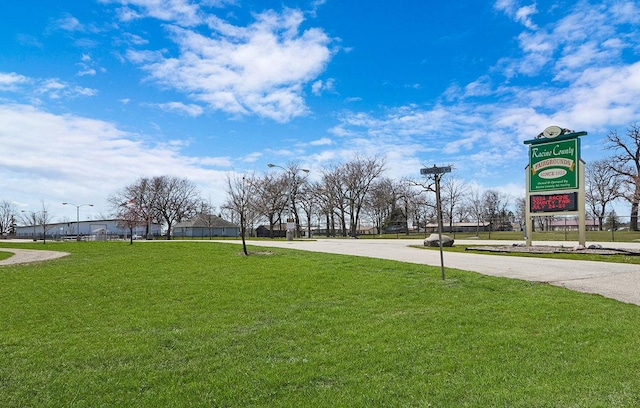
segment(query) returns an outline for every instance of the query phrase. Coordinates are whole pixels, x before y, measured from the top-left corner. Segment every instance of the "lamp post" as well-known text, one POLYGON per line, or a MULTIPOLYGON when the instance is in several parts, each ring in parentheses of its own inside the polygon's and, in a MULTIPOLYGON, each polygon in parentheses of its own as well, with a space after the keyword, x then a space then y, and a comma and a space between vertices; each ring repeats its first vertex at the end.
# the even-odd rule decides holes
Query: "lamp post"
MULTIPOLYGON (((293 217, 293 208, 292 194, 293 182, 298 171, 293 171, 279 165, 268 163, 269 168, 277 167, 285 171, 287 175, 288 181, 288 209, 287 228, 286 237, 288 241, 292 241, 294 233, 295 225, 295 220, 293 217)), ((306 169, 299 169, 307 174, 311 170, 306 169)))
POLYGON ((92 207, 94 205, 92 204, 82 204, 78 205, 68 202, 64 202, 61 204, 66 205, 71 205, 76 207, 77 213, 77 222, 76 241, 80 242, 80 232, 79 227, 80 229, 79 214, 79 208, 83 206, 88 206, 92 207))

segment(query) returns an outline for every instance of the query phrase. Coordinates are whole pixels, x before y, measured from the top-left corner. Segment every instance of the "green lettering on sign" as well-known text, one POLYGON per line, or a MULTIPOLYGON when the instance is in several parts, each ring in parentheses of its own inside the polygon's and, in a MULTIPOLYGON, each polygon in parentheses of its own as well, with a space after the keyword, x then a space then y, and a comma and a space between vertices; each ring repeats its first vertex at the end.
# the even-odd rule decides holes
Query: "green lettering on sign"
POLYGON ((555 141, 530 145, 530 165, 529 169, 530 185, 530 192, 573 189, 578 189, 579 145, 579 138, 555 141))

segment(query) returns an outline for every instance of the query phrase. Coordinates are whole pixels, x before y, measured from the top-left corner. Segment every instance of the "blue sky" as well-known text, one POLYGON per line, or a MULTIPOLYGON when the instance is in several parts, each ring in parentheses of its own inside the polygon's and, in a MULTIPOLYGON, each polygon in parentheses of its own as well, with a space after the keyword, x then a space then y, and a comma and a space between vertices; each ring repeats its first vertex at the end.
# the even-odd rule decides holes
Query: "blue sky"
POLYGON ((196 181, 203 196, 218 205, 225 199, 224 180, 229 173, 268 172, 267 163, 299 163, 318 178, 322 168, 361 156, 384 158, 388 177, 418 177, 421 166, 452 164, 455 176, 483 188, 495 188, 512 195, 524 195, 524 168, 528 161, 526 141, 551 125, 590 133, 582 140, 582 156, 587 162, 607 156, 601 141, 611 129, 624 133, 629 124, 640 121, 640 5, 635 1, 521 1, 517 0, 433 2, 403 0, 355 2, 331 0, 270 1, 194 0, 25 0, 5 3, 0 18, 0 136, 0 199, 12 200, 18 209, 39 210, 44 202, 55 219, 75 219, 75 210, 60 203, 93 203, 94 208, 82 208, 83 218, 108 213, 107 195, 143 176, 176 175, 196 181))

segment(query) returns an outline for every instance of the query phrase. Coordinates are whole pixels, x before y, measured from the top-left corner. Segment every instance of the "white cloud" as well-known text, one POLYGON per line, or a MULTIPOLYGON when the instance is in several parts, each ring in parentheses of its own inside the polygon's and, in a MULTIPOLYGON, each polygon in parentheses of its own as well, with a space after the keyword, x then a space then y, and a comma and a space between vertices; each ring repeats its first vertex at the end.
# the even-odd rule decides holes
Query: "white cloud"
POLYGON ((110 3, 117 3, 122 5, 118 12, 120 18, 123 22, 146 17, 150 17, 165 21, 172 21, 187 26, 192 26, 201 23, 201 18, 199 14, 199 5, 189 0, 103 0, 103 2, 110 3))
POLYGON ((524 6, 519 6, 517 0, 497 0, 494 5, 494 8, 505 13, 508 16, 528 28, 533 30, 537 29, 536 24, 532 22, 531 16, 537 13, 536 4, 524 6))
POLYGON ((530 29, 538 29, 531 19, 531 16, 537 13, 536 5, 534 5, 519 7, 515 12, 515 19, 526 27, 530 29))
POLYGON ((55 21, 55 27, 62 30, 67 31, 84 31, 84 27, 78 19, 69 14, 65 14, 64 16, 60 18, 55 21))
MULTIPOLYGON (((189 175, 189 179, 199 184, 205 190, 224 191, 223 172, 204 169, 200 165, 228 165, 228 159, 203 157, 194 160, 180 154, 181 144, 150 146, 141 142, 135 134, 124 132, 111 123, 70 115, 57 115, 26 105, 9 105, 0 105, 0 137, 3 147, 3 153, 0 157, 0 170, 4 176, 0 179, 0 189, 14 201, 35 206, 43 196, 53 205, 70 200, 95 203, 95 212, 109 213, 105 203, 109 194, 142 176, 166 175, 189 175), (19 180, 29 180, 28 184, 19 180)), ((60 207, 59 212, 67 211, 60 207)))
POLYGON ((80 76, 95 76, 96 74, 96 70, 92 68, 86 68, 80 71, 79 71, 77 75, 80 76))
POLYGON ((98 0, 104 3, 111 3, 120 4, 121 6, 118 10, 118 15, 121 21, 129 21, 144 18, 155 18, 163 21, 174 22, 183 26, 194 26, 202 23, 204 17, 201 8, 208 7, 221 7, 228 4, 235 4, 237 0, 202 0, 198 1, 186 0, 98 0))
POLYGON ((29 78, 19 74, 15 73, 6 73, 0 72, 0 90, 5 91, 14 91, 18 89, 20 85, 29 83, 30 82, 29 78))
POLYGON ((322 30, 312 28, 300 33, 303 16, 300 11, 287 9, 281 14, 270 11, 255 16, 257 21, 247 27, 232 26, 216 18, 210 18, 211 27, 219 34, 210 37, 175 26, 169 28, 173 39, 179 45, 180 55, 164 57, 163 52, 131 51, 127 54, 131 61, 138 64, 149 73, 150 79, 163 85, 186 93, 196 100, 207 104, 210 108, 236 115, 252 114, 272 119, 278 122, 286 122, 297 116, 307 114, 307 109, 303 97, 303 86, 311 81, 324 70, 331 57, 331 52, 328 47, 330 40, 322 30))
MULTIPOLYGON (((503 72, 508 78, 517 73, 532 76, 538 75, 543 72, 554 72, 556 80, 570 80, 579 75, 584 66, 609 65, 620 61, 624 50, 636 48, 640 37, 637 26, 629 26, 629 17, 621 14, 620 10, 637 9, 637 6, 627 4, 609 6, 602 4, 592 5, 586 2, 580 2, 566 15, 546 28, 522 33, 517 37, 524 57, 501 62, 503 72), (590 27, 589 31, 584 29, 590 27)), ((502 7, 506 10, 511 10, 515 2, 510 0, 502 0, 495 4, 497 8, 502 7)))
POLYGON ((325 81, 319 80, 318 80, 312 84, 312 93, 317 96, 319 96, 324 92, 335 92, 335 79, 331 78, 325 81))
POLYGON ((258 152, 254 152, 245 156, 241 159, 243 162, 252 163, 257 161, 262 158, 263 154, 264 153, 258 152))
POLYGON ((322 138, 310 142, 309 144, 312 146, 324 146, 333 144, 333 141, 329 138, 322 138))
POLYGON ((168 103, 158 104, 157 106, 161 109, 170 112, 176 112, 187 115, 192 117, 196 117, 201 115, 204 111, 202 107, 194 104, 185 104, 181 102, 170 102, 168 103))

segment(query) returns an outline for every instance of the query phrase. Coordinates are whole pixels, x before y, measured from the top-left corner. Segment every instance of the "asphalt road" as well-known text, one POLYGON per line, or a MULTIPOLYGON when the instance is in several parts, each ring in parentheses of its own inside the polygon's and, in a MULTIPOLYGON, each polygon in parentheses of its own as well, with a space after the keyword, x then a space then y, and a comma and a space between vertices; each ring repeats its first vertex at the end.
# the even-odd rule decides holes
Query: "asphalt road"
MULTIPOLYGON (((640 305, 640 265, 585 261, 580 261, 525 257, 512 257, 480 254, 444 252, 444 260, 445 268, 452 268, 477 272, 487 275, 547 283, 581 292, 597 294, 624 302, 640 305)), ((384 239, 322 239, 317 241, 309 240, 283 241, 249 241, 248 244, 253 246, 276 247, 310 251, 361 256, 436 266, 440 266, 440 251, 411 248, 412 245, 423 246, 422 240, 384 239)), ((457 245, 482 244, 510 245, 517 242, 495 241, 456 241, 457 245)), ((600 243, 604 247, 640 249, 640 243, 600 243)), ((574 246, 578 243, 562 242, 534 242, 533 245, 574 246)))

